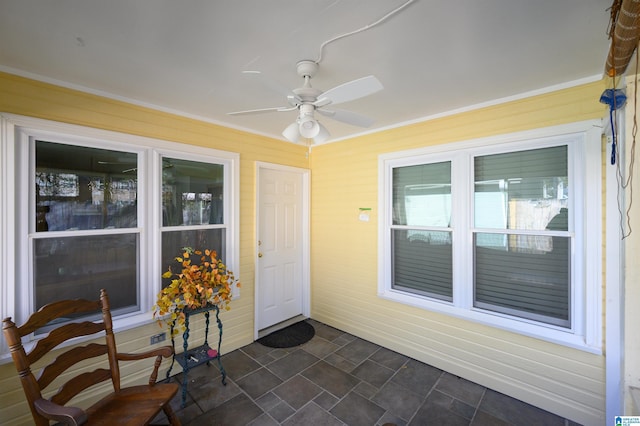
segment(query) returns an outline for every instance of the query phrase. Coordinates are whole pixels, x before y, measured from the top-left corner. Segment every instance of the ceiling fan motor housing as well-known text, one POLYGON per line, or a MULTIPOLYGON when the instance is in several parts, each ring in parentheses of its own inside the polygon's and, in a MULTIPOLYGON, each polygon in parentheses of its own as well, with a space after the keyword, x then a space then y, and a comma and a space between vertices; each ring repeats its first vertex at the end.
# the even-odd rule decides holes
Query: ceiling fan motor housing
POLYGON ((313 78, 316 74, 319 67, 317 63, 311 60, 302 60, 297 63, 297 72, 300 77, 306 77, 313 78))

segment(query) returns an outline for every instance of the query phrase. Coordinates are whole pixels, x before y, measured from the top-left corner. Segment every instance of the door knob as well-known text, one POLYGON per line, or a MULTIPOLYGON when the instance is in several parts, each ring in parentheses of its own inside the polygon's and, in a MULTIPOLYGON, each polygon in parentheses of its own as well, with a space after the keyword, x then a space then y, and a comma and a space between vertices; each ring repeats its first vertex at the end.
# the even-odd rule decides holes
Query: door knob
POLYGON ((259 259, 260 258, 264 256, 263 255, 260 251, 258 254, 259 259))

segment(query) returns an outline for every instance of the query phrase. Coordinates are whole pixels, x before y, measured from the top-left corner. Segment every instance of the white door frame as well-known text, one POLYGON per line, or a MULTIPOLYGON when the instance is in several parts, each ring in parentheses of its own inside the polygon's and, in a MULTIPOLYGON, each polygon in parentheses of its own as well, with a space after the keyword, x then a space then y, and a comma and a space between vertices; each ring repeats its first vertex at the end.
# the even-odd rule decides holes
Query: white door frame
POLYGON ((255 177, 256 175, 256 210, 255 227, 254 250, 254 267, 255 273, 254 284, 254 340, 258 340, 259 309, 258 286, 259 286, 258 241, 260 233, 259 225, 260 209, 260 184, 259 180, 260 174, 260 170, 267 169, 296 173, 302 174, 302 207, 301 211, 302 235, 302 261, 303 269, 302 274, 303 278, 302 289, 302 314, 306 317, 310 317, 310 203, 310 170, 302 168, 295 167, 263 162, 256 162, 255 177))

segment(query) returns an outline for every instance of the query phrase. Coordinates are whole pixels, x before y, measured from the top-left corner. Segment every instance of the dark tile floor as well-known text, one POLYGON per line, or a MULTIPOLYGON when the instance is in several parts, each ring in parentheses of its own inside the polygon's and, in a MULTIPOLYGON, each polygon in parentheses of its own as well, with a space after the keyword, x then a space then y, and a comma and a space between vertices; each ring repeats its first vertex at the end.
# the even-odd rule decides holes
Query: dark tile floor
MULTIPOLYGON (((226 386, 222 385, 220 373, 215 362, 189 370, 186 403, 182 408, 182 394, 178 394, 172 403, 183 425, 249 425, 253 426, 274 425, 300 426, 329 425, 371 426, 389 423, 399 425, 478 425, 575 426, 575 423, 420 362, 310 319, 316 331, 314 338, 304 345, 287 349, 271 349, 256 342, 222 356, 222 363, 227 374, 226 386)), ((179 374, 169 379, 183 381, 179 374)))

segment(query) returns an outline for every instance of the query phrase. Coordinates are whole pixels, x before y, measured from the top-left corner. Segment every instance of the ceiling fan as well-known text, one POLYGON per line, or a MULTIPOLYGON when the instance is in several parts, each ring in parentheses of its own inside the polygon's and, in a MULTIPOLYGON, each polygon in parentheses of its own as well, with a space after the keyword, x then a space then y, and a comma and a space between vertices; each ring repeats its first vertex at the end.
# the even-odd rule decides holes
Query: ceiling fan
MULTIPOLYGON (((288 106, 257 109, 227 113, 231 115, 238 115, 268 112, 284 112, 298 110, 298 115, 295 121, 286 128, 282 134, 288 140, 295 143, 302 137, 312 139, 317 143, 325 142, 330 136, 329 132, 314 116, 315 112, 341 122, 361 127, 368 127, 373 123, 372 119, 350 111, 324 108, 330 105, 334 105, 358 99, 372 94, 382 90, 383 86, 377 78, 371 75, 344 83, 324 92, 311 86, 310 80, 316 75, 319 63, 311 60, 304 60, 297 63, 297 74, 305 80, 303 86, 293 90, 283 89, 274 82, 264 81, 269 86, 286 95, 288 106)), ((245 74, 259 77, 264 80, 264 76, 258 71, 244 71, 245 74)))

